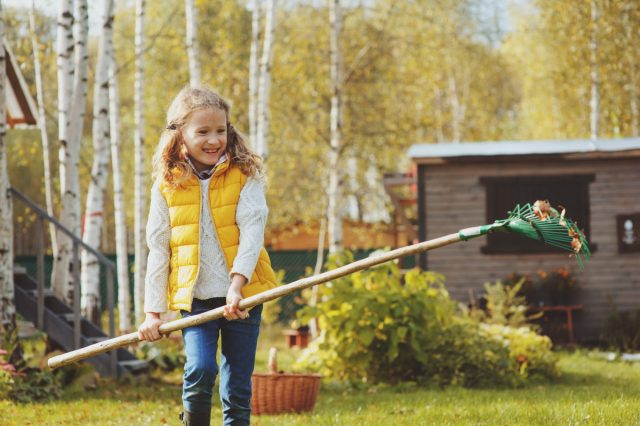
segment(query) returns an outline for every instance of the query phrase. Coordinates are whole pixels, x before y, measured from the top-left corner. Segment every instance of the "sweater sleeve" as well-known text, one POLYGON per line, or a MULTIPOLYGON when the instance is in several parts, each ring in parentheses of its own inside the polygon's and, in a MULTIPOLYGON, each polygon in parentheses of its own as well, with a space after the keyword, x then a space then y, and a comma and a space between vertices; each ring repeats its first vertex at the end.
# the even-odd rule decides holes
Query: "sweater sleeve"
POLYGON ((250 282, 261 251, 264 241, 264 233, 268 212, 264 190, 262 183, 258 180, 253 178, 248 178, 241 192, 236 213, 236 222, 238 225, 240 233, 240 238, 238 251, 229 275, 231 276, 236 273, 243 275, 250 282))
POLYGON ((167 311, 167 289, 169 276, 170 254, 170 222, 168 205, 160 190, 158 181, 152 186, 148 221, 146 227, 146 239, 149 250, 145 283, 144 312, 161 312, 167 311))

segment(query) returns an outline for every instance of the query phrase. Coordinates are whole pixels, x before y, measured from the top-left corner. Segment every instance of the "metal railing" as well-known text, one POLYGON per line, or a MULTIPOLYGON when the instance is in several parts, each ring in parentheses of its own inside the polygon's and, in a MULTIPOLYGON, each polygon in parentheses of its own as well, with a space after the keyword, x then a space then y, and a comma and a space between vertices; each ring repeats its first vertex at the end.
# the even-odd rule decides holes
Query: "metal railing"
MULTIPOLYGON (((45 279, 44 256, 44 221, 47 220, 68 237, 73 243, 72 255, 74 292, 73 303, 73 317, 74 345, 76 350, 81 347, 81 308, 80 303, 81 293, 79 252, 81 248, 96 257, 99 263, 106 268, 107 286, 107 308, 109 312, 109 334, 111 338, 115 337, 114 298, 114 276, 117 272, 117 265, 98 251, 84 242, 77 236, 24 194, 12 187, 8 190, 19 200, 26 204, 37 216, 36 229, 37 239, 36 244, 37 248, 36 261, 37 305, 37 326, 40 330, 44 330, 44 285, 45 279)), ((117 352, 113 350, 110 354, 110 369, 112 376, 116 376, 117 360, 117 352)), ((101 328, 101 324, 96 324, 101 328)))

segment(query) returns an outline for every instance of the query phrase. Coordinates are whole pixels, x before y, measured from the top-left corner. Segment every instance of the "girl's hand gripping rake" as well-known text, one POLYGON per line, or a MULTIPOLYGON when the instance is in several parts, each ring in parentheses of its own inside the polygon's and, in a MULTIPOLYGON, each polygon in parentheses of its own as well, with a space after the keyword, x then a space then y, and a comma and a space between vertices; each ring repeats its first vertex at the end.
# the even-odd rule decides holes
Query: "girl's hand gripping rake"
MULTIPOLYGON (((244 299, 239 303, 239 309, 243 310, 297 291, 336 279, 346 275, 402 257, 434 249, 494 232, 509 232, 522 235, 573 252, 580 266, 591 256, 584 235, 570 219, 564 217, 564 212, 560 215, 552 209, 548 212, 527 204, 523 206, 516 206, 506 219, 498 220, 492 224, 460 230, 459 232, 397 249, 357 261, 323 273, 296 281, 244 299)), ((137 331, 50 358, 48 364, 50 368, 56 368, 140 341, 137 331)), ((223 306, 203 313, 163 324, 159 330, 162 335, 223 317, 223 306)))

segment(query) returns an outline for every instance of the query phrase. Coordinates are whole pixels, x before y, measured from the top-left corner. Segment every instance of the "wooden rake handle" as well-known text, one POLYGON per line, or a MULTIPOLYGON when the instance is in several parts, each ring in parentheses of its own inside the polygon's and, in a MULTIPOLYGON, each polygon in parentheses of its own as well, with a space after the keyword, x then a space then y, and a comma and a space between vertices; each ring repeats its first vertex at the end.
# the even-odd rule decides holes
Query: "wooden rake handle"
MULTIPOLYGON (((431 240, 403 247, 384 253, 366 258, 320 274, 300 279, 289 284, 283 285, 247 298, 240 301, 239 309, 243 310, 297 291, 336 279, 352 273, 402 257, 422 252, 452 244, 462 240, 458 232, 431 240)), ((133 332, 123 335, 53 357, 48 360, 48 366, 53 369, 112 350, 141 341, 138 337, 138 332, 133 332)), ((220 307, 209 311, 165 323, 160 326, 159 332, 165 335, 175 331, 200 324, 223 317, 224 308, 220 307)))

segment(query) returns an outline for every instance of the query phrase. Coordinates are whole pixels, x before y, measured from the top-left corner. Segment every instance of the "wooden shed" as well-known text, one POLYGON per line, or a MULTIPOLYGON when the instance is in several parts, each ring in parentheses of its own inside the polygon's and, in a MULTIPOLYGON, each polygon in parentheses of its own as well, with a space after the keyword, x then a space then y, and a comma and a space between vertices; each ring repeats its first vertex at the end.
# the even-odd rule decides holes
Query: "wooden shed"
POLYGON ((557 251, 515 235, 491 235, 435 250, 422 255, 419 260, 420 267, 444 273, 451 296, 461 301, 468 301, 471 294, 481 294, 484 282, 501 279, 512 273, 527 274, 567 267, 572 269, 579 283, 578 303, 583 306, 574 316, 575 336, 578 341, 589 342, 602 340, 605 322, 612 309, 624 310, 640 308, 640 138, 597 140, 585 140, 459 143, 455 144, 419 144, 412 147, 408 153, 417 167, 418 234, 420 241, 451 233, 463 228, 488 223, 503 217, 515 205, 546 198, 554 205, 564 205, 569 216, 584 229, 593 252, 591 261, 581 270, 569 253, 557 251))
POLYGON ((6 40, 3 40, 5 52, 5 63, 6 79, 5 83, 6 97, 6 121, 9 128, 34 128, 37 124, 37 111, 35 103, 32 98, 20 68, 10 47, 6 40))

